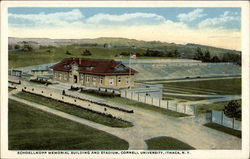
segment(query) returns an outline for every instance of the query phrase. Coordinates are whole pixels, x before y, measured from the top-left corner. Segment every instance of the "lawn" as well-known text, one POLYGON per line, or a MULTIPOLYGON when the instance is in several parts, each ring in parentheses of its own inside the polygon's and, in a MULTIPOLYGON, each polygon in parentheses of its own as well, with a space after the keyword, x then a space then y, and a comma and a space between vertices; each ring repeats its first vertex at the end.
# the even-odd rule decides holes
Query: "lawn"
POLYGON ((210 99, 214 99, 216 98, 202 97, 189 97, 181 96, 167 95, 163 95, 163 99, 167 100, 171 100, 176 99, 183 101, 197 101, 210 99))
MULTIPOLYGON (((212 110, 223 111, 224 107, 229 103, 227 102, 218 102, 220 103, 215 103, 203 105, 196 106, 196 110, 198 114, 204 113, 208 113, 212 111, 212 110)), ((237 102, 241 104, 241 100, 237 100, 237 102)))
POLYGON ((171 137, 155 137, 157 138, 152 138, 148 140, 146 140, 147 146, 148 144, 148 149, 151 150, 194 150, 195 148, 181 141, 171 137))
POLYGON ((66 119, 44 112, 40 111, 36 109, 15 101, 9 99, 9 114, 8 118, 9 123, 8 127, 9 133, 9 150, 98 150, 121 150, 128 149, 129 144, 125 141, 119 138, 109 134, 84 125, 79 124, 66 119))
POLYGON ((187 91, 194 90, 194 89, 197 90, 208 92, 213 92, 218 94, 233 95, 240 95, 241 93, 241 79, 237 78, 233 79, 222 79, 214 80, 196 81, 191 81, 179 82, 167 83, 163 83, 164 87, 166 87, 166 89, 169 87, 177 87, 181 88, 185 91, 186 89, 187 91))
POLYGON ((78 107, 63 103, 44 97, 42 97, 37 95, 21 92, 15 95, 15 96, 29 101, 47 106, 54 109, 62 111, 66 113, 70 114, 89 120, 105 125, 113 127, 119 127, 123 128, 125 127, 129 127, 133 126, 132 123, 125 121, 113 118, 108 117, 104 115, 92 112, 78 107))
POLYGON ((242 134, 241 135, 241 131, 229 128, 215 123, 208 123, 203 126, 205 126, 216 130, 221 131, 228 134, 241 138, 242 134))
MULTIPOLYGON (((29 66, 43 64, 56 62, 60 61, 65 58, 75 57, 76 58, 83 58, 102 59, 128 59, 128 56, 121 56, 120 58, 120 53, 124 52, 128 52, 132 54, 140 53, 144 53, 145 51, 144 49, 118 48, 105 48, 101 47, 81 48, 67 48, 66 46, 62 46, 58 48, 44 49, 37 49, 30 52, 16 51, 12 51, 9 55, 9 68, 13 68, 29 66), (81 55, 82 53, 85 49, 87 49, 93 54, 90 56, 85 56, 81 55), (67 55, 65 51, 69 51, 72 55, 67 55), (50 50, 50 52, 47 51, 50 50)), ((158 59, 161 57, 138 57, 139 59, 143 59, 147 58, 151 59, 154 58, 158 59)))
POLYGON ((91 93, 85 93, 84 91, 84 94, 91 95, 96 97, 105 99, 109 101, 111 101, 115 103, 123 104, 132 106, 148 110, 159 113, 170 116, 176 117, 180 117, 189 116, 186 114, 180 113, 173 111, 162 108, 147 104, 143 103, 130 100, 125 98, 119 97, 106 97, 91 93))

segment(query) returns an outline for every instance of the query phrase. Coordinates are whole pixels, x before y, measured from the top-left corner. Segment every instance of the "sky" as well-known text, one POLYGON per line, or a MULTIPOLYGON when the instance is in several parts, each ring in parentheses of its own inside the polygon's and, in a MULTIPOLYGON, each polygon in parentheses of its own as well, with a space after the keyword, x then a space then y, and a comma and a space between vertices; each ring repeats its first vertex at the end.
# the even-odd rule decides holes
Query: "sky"
POLYGON ((8 9, 8 24, 9 28, 8 33, 9 37, 38 38, 72 39, 79 39, 105 37, 120 37, 140 40, 151 41, 173 42, 178 44, 195 43, 237 50, 241 50, 241 9, 236 7, 218 8, 219 7, 206 8, 164 7, 156 7, 138 8, 134 7, 118 8, 102 8, 98 7, 92 8, 60 8, 48 7, 44 8, 30 7, 17 7, 8 9))

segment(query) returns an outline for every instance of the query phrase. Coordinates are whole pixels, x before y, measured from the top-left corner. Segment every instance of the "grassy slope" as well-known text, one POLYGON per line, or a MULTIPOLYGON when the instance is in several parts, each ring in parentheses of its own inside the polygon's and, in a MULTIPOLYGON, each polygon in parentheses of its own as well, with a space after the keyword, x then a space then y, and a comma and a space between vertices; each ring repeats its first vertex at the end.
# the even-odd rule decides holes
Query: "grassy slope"
POLYGON ((9 149, 14 150, 68 150, 72 149, 77 150, 84 150, 91 149, 89 150, 102 149, 117 149, 119 150, 124 149, 128 149, 128 144, 127 142, 116 137, 101 131, 58 117, 35 109, 14 101, 9 100, 9 149))
POLYGON ((182 87, 186 89, 190 89, 197 88, 201 90, 215 92, 213 93, 222 94, 241 94, 241 79, 221 79, 217 80, 199 81, 176 82, 164 84, 163 84, 167 89, 167 86, 175 86, 182 87))
POLYGON ((181 113, 176 112, 169 110, 161 108, 147 104, 142 103, 130 100, 125 98, 117 97, 105 97, 90 93, 86 93, 86 94, 94 96, 105 99, 109 101, 116 102, 114 103, 124 104, 132 106, 137 107, 148 110, 155 112, 161 113, 162 114, 171 116, 176 117, 181 117, 188 116, 188 115, 181 113))
MULTIPOLYGON (((121 49, 117 48, 96 48, 98 47, 91 48, 87 48, 92 54, 92 56, 82 56, 81 54, 85 48, 73 48, 61 47, 59 48, 55 48, 51 49, 50 48, 51 52, 47 52, 48 49, 41 49, 35 50, 31 52, 13 52, 9 53, 9 67, 12 68, 22 67, 36 65, 50 63, 60 61, 65 58, 76 57, 84 58, 103 59, 128 59, 128 56, 120 57, 115 57, 115 55, 119 55, 122 52, 130 52, 131 54, 138 53, 143 53, 146 51, 143 49, 135 49, 125 48, 121 49), (65 54, 67 50, 72 54, 70 55, 65 54)), ((142 58, 151 58, 149 57, 139 57, 142 58)))
POLYGON ((157 138, 152 138, 148 140, 146 140, 147 146, 148 144, 148 149, 151 150, 191 150, 195 149, 195 148, 183 142, 178 140, 171 137, 155 137, 157 138))
POLYGON ((132 123, 115 119, 110 118, 106 116, 91 112, 77 107, 74 107, 70 105, 58 102, 48 98, 35 95, 22 92, 19 93, 14 96, 36 103, 48 106, 49 107, 55 109, 83 118, 105 125, 113 127, 131 127, 132 125, 132 123))
MULTIPOLYGON (((228 103, 229 102, 218 102, 220 103, 216 103, 204 105, 200 105, 196 107, 197 112, 198 114, 203 113, 207 113, 212 111, 213 110, 222 111, 224 108, 228 103)), ((241 103, 241 100, 237 100, 238 103, 241 103)))
POLYGON ((234 136, 241 138, 242 134, 241 135, 241 131, 232 129, 215 123, 208 123, 203 126, 205 126, 216 130, 221 131, 234 136))

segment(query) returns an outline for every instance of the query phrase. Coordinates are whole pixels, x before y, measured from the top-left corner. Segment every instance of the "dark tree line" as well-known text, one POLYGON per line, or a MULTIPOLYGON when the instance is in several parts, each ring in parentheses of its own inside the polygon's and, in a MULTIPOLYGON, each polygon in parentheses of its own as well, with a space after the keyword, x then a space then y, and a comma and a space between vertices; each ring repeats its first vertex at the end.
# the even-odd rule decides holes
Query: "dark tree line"
MULTIPOLYGON (((169 51, 165 51, 165 52, 157 50, 148 49, 143 53, 134 53, 138 56, 142 56, 155 57, 180 57, 180 54, 177 49, 176 49, 169 51)), ((131 55, 130 54, 129 52, 121 52, 120 55, 127 56, 131 55)))
POLYGON ((215 55, 216 56, 211 57, 211 55, 209 51, 210 50, 206 50, 203 54, 203 52, 199 46, 196 50, 194 57, 195 60, 201 60, 203 62, 233 62, 237 64, 241 65, 241 55, 230 53, 224 53, 222 57, 223 58, 219 58, 219 57, 215 55))
POLYGON ((20 51, 29 52, 33 51, 33 47, 29 44, 28 43, 24 43, 24 45, 19 45, 17 44, 13 46, 14 45, 8 45, 8 48, 9 50, 14 49, 20 51))

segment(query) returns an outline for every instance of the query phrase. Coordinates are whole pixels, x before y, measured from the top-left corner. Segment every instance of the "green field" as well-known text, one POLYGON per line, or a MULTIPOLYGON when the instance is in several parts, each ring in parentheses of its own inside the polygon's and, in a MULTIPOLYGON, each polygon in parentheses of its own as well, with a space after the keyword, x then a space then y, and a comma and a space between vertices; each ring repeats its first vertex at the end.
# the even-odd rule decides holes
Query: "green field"
POLYGON ((165 100, 172 100, 177 99, 181 101, 179 102, 192 101, 206 100, 209 99, 214 99, 216 98, 201 97, 190 97, 180 96, 168 95, 164 95, 163 98, 165 100))
POLYGON ((85 93, 84 91, 84 94, 91 95, 96 97, 105 99, 109 101, 111 101, 115 103, 123 104, 132 106, 144 109, 155 112, 170 116, 176 117, 180 117, 189 116, 186 114, 180 113, 173 111, 162 108, 147 104, 139 102, 138 102, 124 98, 120 97, 106 97, 91 93, 85 93))
POLYGON ((241 79, 237 78, 233 79, 223 79, 213 80, 195 81, 176 82, 167 83, 163 83, 164 87, 167 89, 172 87, 181 89, 184 91, 188 91, 192 93, 197 93, 198 95, 200 91, 207 92, 207 94, 214 93, 224 95, 240 95, 241 93, 241 79))
MULTIPOLYGON (((198 114, 207 113, 211 112, 212 110, 223 111, 223 110, 228 103, 229 102, 218 102, 220 103, 216 103, 203 105, 196 106, 196 110, 198 114)), ((237 102, 241 104, 241 100, 237 100, 237 102)))
POLYGON ((152 138, 148 140, 146 140, 147 146, 148 144, 148 149, 151 150, 194 150, 195 148, 183 142, 171 137, 155 137, 157 138, 152 138))
POLYGON ((37 95, 21 92, 17 94, 14 96, 36 103, 47 106, 54 109, 62 111, 66 113, 70 114, 89 120, 105 125, 113 127, 129 127, 133 126, 133 124, 129 122, 120 120, 118 119, 108 117, 104 115, 91 112, 87 110, 82 109, 78 107, 55 101, 56 100, 48 99, 50 98, 42 97, 37 95))
POLYGON ((203 126, 205 126, 216 130, 221 131, 228 134, 241 138, 242 134, 242 133, 241 131, 232 129, 215 123, 208 123, 203 126))
MULTIPOLYGON (((39 49, 31 51, 32 52, 12 51, 9 55, 9 68, 13 68, 29 66, 43 64, 56 62, 60 61, 65 58, 71 58, 69 57, 79 58, 83 58, 102 59, 128 59, 128 56, 118 56, 123 52, 128 52, 132 54, 140 53, 144 53, 146 49, 141 49, 119 48, 104 48, 100 47, 84 48, 68 48, 64 46, 63 48, 63 46, 59 48, 45 49, 39 49), (81 55, 82 53, 85 49, 87 49, 93 54, 90 56, 85 56, 81 55), (69 51, 72 55, 67 55, 65 51, 69 51), (50 50, 50 52, 47 51, 50 50)), ((143 59, 147 58, 152 59, 157 58, 159 59, 161 57, 137 57, 143 59)))
POLYGON ((73 122, 51 114, 46 113, 30 107, 21 103, 9 99, 9 123, 8 127, 9 133, 9 150, 98 150, 121 150, 128 149, 128 143, 121 139, 109 134, 95 129, 90 127, 73 122))

